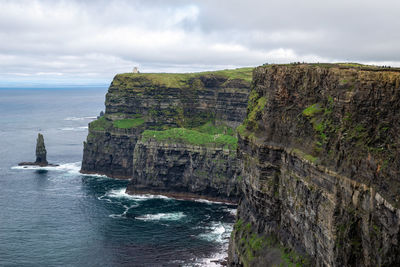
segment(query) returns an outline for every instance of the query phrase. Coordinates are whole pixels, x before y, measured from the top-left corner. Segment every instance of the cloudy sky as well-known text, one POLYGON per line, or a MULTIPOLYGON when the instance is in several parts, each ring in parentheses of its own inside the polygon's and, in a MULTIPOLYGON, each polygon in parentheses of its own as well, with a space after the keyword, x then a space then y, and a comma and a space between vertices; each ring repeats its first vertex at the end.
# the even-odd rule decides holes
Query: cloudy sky
POLYGON ((400 1, 342 0, 291 0, 197 0, 136 0, 82 1, 30 0, 26 1, 10 0, 0 0, 0 86, 28 84, 107 84, 116 73, 129 72, 136 65, 143 72, 187 72, 260 65, 264 63, 284 63, 296 61, 319 62, 340 62, 347 61, 383 65, 400 66, 400 1))

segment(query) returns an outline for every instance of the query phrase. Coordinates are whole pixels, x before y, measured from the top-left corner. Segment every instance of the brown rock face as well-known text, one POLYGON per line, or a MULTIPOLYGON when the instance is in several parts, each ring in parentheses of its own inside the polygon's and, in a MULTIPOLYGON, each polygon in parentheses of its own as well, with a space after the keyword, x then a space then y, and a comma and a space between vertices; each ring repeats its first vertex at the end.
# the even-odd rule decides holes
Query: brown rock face
POLYGON ((229 260, 231 266, 270 266, 276 264, 292 262, 315 266, 398 266, 400 262, 400 134, 400 72, 387 69, 351 68, 340 65, 271 65, 257 68, 254 73, 247 118, 240 129, 238 155, 241 164, 243 180, 242 185, 243 196, 238 209, 238 217, 230 243, 229 260))

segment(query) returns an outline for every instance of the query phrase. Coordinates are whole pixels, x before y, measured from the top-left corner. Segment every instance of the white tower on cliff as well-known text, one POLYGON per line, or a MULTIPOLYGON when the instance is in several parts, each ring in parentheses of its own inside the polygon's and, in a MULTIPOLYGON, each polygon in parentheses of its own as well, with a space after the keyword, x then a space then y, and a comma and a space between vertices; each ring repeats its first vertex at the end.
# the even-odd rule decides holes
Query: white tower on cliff
POLYGON ((138 67, 134 67, 133 69, 133 73, 140 73, 138 69, 138 67))

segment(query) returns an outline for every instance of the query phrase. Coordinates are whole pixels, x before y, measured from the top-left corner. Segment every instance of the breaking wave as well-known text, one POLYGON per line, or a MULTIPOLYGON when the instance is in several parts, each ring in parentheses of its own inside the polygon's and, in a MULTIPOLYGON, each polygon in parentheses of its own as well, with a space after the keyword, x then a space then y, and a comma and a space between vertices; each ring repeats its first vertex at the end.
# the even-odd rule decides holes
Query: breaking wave
POLYGON ((68 117, 63 120, 72 121, 78 121, 89 120, 93 120, 97 118, 96 116, 89 116, 85 117, 68 117))
POLYGON ((67 131, 84 131, 88 129, 88 126, 83 126, 79 127, 67 127, 61 128, 58 130, 67 131))
POLYGON ((187 216, 182 212, 175 212, 173 213, 163 213, 151 214, 147 214, 140 216, 135 217, 135 219, 146 221, 162 221, 160 220, 167 221, 177 221, 187 216))
POLYGON ((122 198, 129 199, 137 201, 144 201, 150 199, 158 198, 159 199, 171 199, 165 196, 159 195, 143 194, 145 195, 131 195, 126 193, 126 187, 123 188, 115 189, 113 189, 111 190, 104 195, 111 198, 122 198))

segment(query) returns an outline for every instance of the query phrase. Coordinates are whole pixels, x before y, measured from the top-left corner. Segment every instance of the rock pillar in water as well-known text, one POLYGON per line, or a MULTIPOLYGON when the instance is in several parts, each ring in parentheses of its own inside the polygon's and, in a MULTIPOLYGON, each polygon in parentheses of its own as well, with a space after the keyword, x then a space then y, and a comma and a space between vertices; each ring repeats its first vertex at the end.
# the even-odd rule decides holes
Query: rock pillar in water
POLYGON ((47 153, 44 142, 44 138, 42 134, 39 133, 38 135, 36 147, 36 159, 35 163, 38 164, 42 165, 46 165, 48 164, 46 156, 47 153))

